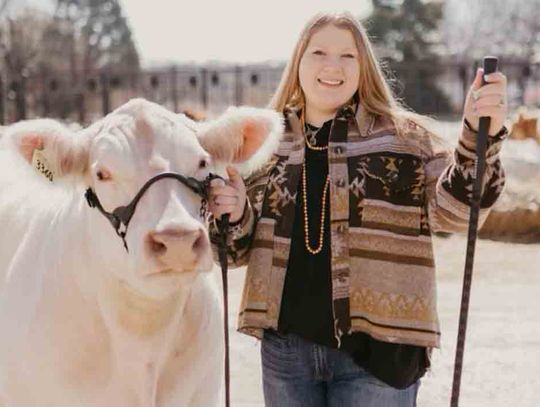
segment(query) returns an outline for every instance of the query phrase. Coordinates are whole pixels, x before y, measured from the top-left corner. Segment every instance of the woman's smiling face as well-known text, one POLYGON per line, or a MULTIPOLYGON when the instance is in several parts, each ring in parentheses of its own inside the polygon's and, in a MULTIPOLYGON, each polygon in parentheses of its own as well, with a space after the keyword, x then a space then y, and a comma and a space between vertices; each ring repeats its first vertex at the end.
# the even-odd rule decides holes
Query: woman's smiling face
POLYGON ((359 85, 359 53, 352 33, 347 29, 342 29, 330 24, 316 31, 312 36, 300 61, 299 70, 299 76, 300 84, 305 96, 306 104, 306 109, 313 116, 333 116, 339 107, 346 103, 354 94, 357 90, 359 85))

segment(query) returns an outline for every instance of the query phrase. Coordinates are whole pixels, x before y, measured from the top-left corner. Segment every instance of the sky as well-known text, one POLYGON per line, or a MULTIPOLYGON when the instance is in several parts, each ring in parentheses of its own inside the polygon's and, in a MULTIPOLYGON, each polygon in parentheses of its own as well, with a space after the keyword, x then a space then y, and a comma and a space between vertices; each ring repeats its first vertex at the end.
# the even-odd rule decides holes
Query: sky
MULTIPOLYGON (((148 66, 170 63, 202 63, 212 61, 246 63, 274 61, 282 62, 288 59, 302 27, 309 18, 318 11, 339 11, 346 10, 361 18, 368 16, 372 9, 371 0, 119 0, 132 31, 143 65, 148 66)), ((54 9, 55 0, 11 0, 11 4, 14 9, 22 9, 26 7, 35 7, 50 12, 54 9)))
POLYGON ((211 0, 120 0, 136 41, 144 65, 172 62, 183 63, 194 62, 199 63, 214 60, 225 62, 249 63, 271 61, 284 61, 289 58, 303 24, 316 12, 324 10, 347 10, 360 17, 370 14, 371 0, 211 0))

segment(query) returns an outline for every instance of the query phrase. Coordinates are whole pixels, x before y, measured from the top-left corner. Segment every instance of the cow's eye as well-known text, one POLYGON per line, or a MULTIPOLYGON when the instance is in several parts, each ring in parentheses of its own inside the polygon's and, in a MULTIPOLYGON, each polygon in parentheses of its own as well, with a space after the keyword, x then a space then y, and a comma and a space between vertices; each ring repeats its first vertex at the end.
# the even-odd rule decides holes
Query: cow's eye
POLYGON ((100 181, 106 181, 111 179, 111 175, 109 171, 103 169, 99 169, 96 174, 96 178, 100 181))
POLYGON ((208 161, 205 159, 201 159, 199 162, 199 169, 203 169, 207 168, 208 164, 208 161))

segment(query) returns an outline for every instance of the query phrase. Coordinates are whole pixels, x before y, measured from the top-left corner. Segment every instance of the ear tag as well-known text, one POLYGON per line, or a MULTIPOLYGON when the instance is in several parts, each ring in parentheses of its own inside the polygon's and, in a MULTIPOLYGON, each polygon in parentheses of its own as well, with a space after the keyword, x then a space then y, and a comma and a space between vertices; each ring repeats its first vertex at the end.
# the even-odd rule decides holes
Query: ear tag
POLYGON ((33 151, 32 162, 32 166, 36 169, 43 175, 52 182, 57 175, 56 170, 53 165, 49 162, 44 153, 43 150, 36 149, 33 151))

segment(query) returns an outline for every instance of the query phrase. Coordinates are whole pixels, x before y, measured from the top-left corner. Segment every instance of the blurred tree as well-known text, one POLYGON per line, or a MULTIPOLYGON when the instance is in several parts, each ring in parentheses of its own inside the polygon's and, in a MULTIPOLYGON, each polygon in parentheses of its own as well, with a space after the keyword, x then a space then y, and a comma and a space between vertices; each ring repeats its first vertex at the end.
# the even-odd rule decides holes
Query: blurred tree
POLYGON ((0 0, 0 67, 4 81, 7 83, 10 97, 16 101, 16 113, 14 119, 18 120, 26 116, 25 105, 28 101, 25 95, 27 90, 31 93, 34 104, 41 106, 37 112, 46 115, 51 114, 61 117, 66 117, 78 107, 81 112, 84 103, 83 96, 89 77, 93 78, 94 84, 99 71, 138 73, 140 68, 139 57, 127 22, 124 17, 118 0, 52 0, 49 9, 41 11, 24 6, 16 0, 0 0), (25 79, 31 75, 35 80, 30 84, 25 79), (33 88, 26 89, 27 85, 33 88))
MULTIPOLYGON (((13 100, 15 104, 14 120, 20 120, 26 117, 26 103, 25 94, 28 76, 40 57, 42 35, 48 25, 49 17, 45 14, 29 10, 24 10, 15 17, 2 15, 0 21, 0 67, 2 76, 9 98, 13 100)), ((8 5, 9 1, 5 1, 2 5, 8 5)))
POLYGON ((54 85, 49 94, 53 99, 51 105, 57 110, 53 113, 64 118, 77 108, 79 112, 79 120, 84 120, 83 116, 86 90, 95 91, 101 74, 105 73, 122 75, 127 72, 136 75, 140 70, 139 56, 132 37, 131 30, 122 12, 119 0, 56 0, 56 6, 52 17, 53 22, 45 34, 43 43, 50 58, 42 60, 40 70, 43 77, 52 78, 50 84, 54 85))
POLYGON ((430 113, 449 110, 448 100, 436 85, 436 80, 441 71, 440 60, 440 46, 439 23, 442 17, 442 9, 443 5, 441 1, 406 0, 373 0, 373 12, 366 23, 369 32, 382 60, 383 65, 393 85, 397 96, 414 110, 423 113, 430 113), (396 75, 397 81, 393 77, 392 71, 396 75))
MULTIPOLYGON (((534 103, 535 98, 527 99, 527 88, 531 86, 533 96, 537 86, 530 78, 538 74, 538 66, 532 64, 540 62, 540 0, 481 0, 473 2, 462 0, 447 0, 444 6, 444 16, 442 24, 442 36, 446 54, 454 60, 467 64, 471 61, 479 61, 485 55, 497 55, 501 61, 501 66, 509 79, 509 96, 510 104, 521 104, 534 103)), ((535 103, 540 103, 537 98, 535 103)))
POLYGON ((139 69, 140 65, 139 56, 133 40, 131 31, 123 14, 118 0, 57 0, 57 4, 54 18, 57 23, 48 35, 51 40, 49 45, 57 48, 52 51, 62 54, 68 52, 71 70, 75 72, 80 72, 84 75, 90 71, 99 69, 118 70, 128 69, 131 71, 139 69))
POLYGON ((3 16, 4 13, 8 6, 10 2, 10 0, 4 0, 0 1, 0 17, 3 16))
POLYGON ((462 0, 446 0, 444 7, 444 17, 441 25, 443 42, 446 47, 446 52, 458 59, 467 61, 478 59, 487 54, 493 54, 510 59, 532 62, 535 58, 540 59, 540 0, 481 0, 473 2, 462 0))

